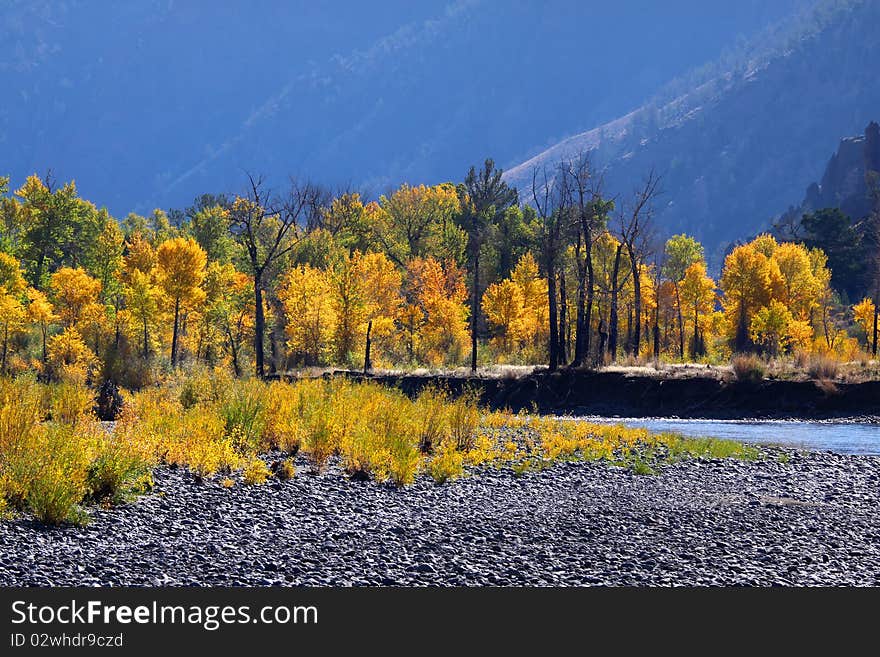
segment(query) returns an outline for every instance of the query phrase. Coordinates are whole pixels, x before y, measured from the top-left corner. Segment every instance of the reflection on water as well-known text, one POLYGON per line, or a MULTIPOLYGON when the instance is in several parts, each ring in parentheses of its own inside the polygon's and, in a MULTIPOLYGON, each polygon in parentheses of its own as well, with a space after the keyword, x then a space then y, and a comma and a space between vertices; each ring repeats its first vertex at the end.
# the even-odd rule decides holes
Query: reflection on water
POLYGON ((880 455, 880 424, 832 422, 791 421, 694 420, 674 418, 615 418, 590 416, 578 418, 594 422, 611 423, 621 423, 634 427, 641 427, 657 432, 670 431, 693 437, 714 437, 754 443, 771 444, 837 452, 838 453, 880 455))

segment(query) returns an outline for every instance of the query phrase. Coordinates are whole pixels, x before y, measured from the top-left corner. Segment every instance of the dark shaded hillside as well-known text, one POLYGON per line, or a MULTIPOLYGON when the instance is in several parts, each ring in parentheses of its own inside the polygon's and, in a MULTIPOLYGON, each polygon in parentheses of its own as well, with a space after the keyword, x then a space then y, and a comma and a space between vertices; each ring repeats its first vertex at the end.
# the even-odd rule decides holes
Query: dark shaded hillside
POLYGON ((687 0, 612 3, 560 1, 514 3, 497 0, 458 0, 308 3, 139 0, 120 4, 79 0, 11 0, 0 12, 0 72, 4 102, 0 104, 0 171, 18 185, 28 173, 53 168, 59 179, 75 178, 83 194, 117 214, 186 205, 199 193, 239 190, 244 168, 264 173, 280 184, 288 173, 307 176, 331 186, 350 184, 378 193, 405 180, 418 183, 461 179, 469 166, 491 155, 500 163, 516 161, 565 135, 600 123, 640 103, 671 78, 718 55, 724 47, 816 0, 746 0, 730 4, 687 0))
POLYGON ((880 3, 864 0, 837 3, 791 44, 781 44, 776 53, 706 83, 687 94, 661 106, 650 106, 589 132, 573 137, 508 172, 508 180, 520 186, 530 185, 532 167, 570 156, 583 148, 594 150, 597 163, 606 167, 607 187, 617 193, 627 192, 653 166, 663 175, 665 192, 656 219, 663 234, 685 231, 704 241, 716 266, 727 244, 769 227, 771 216, 799 201, 807 185, 821 176, 824 163, 843 135, 859 134, 867 123, 880 113, 880 86, 877 82, 880 57, 880 3))

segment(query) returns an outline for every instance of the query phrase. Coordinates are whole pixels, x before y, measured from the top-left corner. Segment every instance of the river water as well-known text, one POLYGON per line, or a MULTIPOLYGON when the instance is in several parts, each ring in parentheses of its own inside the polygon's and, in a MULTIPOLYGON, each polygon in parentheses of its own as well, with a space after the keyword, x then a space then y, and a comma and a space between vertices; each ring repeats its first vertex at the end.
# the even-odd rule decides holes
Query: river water
POLYGON ((854 422, 769 420, 695 420, 675 418, 614 418, 589 416, 577 419, 605 423, 622 423, 629 426, 645 428, 655 432, 673 432, 692 437, 712 437, 736 440, 742 442, 777 445, 835 452, 846 454, 880 455, 880 425, 854 422))

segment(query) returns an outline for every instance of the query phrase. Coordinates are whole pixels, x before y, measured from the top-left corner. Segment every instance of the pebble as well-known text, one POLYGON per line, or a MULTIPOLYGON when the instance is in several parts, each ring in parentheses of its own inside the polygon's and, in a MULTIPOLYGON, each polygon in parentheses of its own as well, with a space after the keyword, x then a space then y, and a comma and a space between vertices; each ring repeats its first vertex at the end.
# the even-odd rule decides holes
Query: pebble
MULTIPOLYGON (((25 515, 0 524, 0 586, 94 585, 518 585, 880 585, 880 488, 880 458, 766 448, 764 459, 749 462, 688 460, 658 467, 655 476, 634 476, 602 463, 562 463, 517 477, 510 470, 485 468, 439 487, 424 475, 403 491, 372 482, 352 482, 335 465, 320 476, 302 476, 258 488, 239 484, 227 490, 213 480, 197 485, 184 469, 158 468, 153 491, 128 505, 109 510, 94 509, 89 527, 46 528, 25 515)), ((309 465, 299 456, 296 469, 305 473, 309 465)))

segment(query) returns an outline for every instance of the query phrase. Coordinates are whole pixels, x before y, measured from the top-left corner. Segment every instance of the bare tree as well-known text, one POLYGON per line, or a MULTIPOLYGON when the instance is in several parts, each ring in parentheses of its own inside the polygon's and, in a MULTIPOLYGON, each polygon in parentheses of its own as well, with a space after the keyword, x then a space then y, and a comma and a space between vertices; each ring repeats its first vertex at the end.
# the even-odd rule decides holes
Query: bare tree
POLYGON ((253 276, 255 306, 254 345, 256 374, 261 377, 265 375, 264 354, 265 312, 263 296, 269 285, 273 266, 294 248, 300 237, 300 224, 319 203, 319 191, 309 183, 302 184, 291 178, 289 191, 286 196, 280 198, 273 195, 266 187, 262 177, 247 174, 249 186, 244 196, 240 197, 233 203, 230 213, 230 230, 245 250, 249 272, 253 276))
POLYGON ((614 202, 602 198, 603 176, 594 176, 589 153, 582 150, 574 159, 566 163, 567 174, 569 178, 572 192, 573 211, 577 222, 577 232, 575 240, 575 255, 578 278, 573 366, 582 366, 588 361, 591 348, 591 330, 595 291, 595 275, 592 254, 595 237, 607 225, 607 215, 613 208, 614 202))
POLYGON ((532 183, 532 196, 539 222, 539 233, 538 237, 548 290, 549 328, 549 369, 554 372, 561 363, 560 325, 557 298, 557 288, 559 257, 564 245, 564 238, 571 223, 571 190, 564 163, 555 166, 551 176, 546 166, 540 168, 540 181, 538 166, 533 170, 532 183))
MULTIPOLYGON (((651 236, 653 213, 653 202, 659 193, 660 178, 652 169, 632 195, 629 201, 623 203, 618 218, 621 243, 626 252, 633 281, 634 297, 634 313, 637 319, 641 317, 641 273, 651 236)), ((633 327, 633 335, 630 347, 632 355, 638 355, 641 343, 641 321, 636 321, 633 327)))
POLYGON ((619 325, 619 292, 624 283, 619 280, 621 262, 623 251, 623 243, 619 242, 616 248, 611 277, 611 298, 609 314, 608 339, 608 351, 612 361, 617 360, 619 325))

